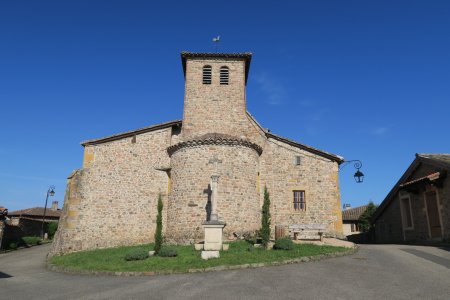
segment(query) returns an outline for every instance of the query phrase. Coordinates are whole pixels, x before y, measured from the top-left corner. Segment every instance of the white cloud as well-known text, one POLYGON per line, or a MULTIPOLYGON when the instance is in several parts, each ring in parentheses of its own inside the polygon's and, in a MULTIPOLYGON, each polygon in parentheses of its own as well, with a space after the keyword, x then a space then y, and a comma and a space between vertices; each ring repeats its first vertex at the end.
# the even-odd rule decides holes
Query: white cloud
POLYGON ((283 101, 286 97, 286 91, 284 87, 266 73, 260 73, 255 76, 256 82, 260 89, 266 96, 266 102, 270 105, 280 105, 285 101, 283 101))

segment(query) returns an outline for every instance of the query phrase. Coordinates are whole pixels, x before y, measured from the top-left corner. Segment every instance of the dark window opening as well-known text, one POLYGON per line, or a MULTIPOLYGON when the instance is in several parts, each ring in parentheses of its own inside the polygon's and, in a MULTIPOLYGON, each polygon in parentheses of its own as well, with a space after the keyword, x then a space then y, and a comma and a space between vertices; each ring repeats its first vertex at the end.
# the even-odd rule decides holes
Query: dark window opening
POLYGON ((228 67, 224 66, 220 68, 220 84, 223 85, 228 85, 229 81, 229 71, 228 67))
POLYGON ((211 84, 212 80, 212 70, 211 66, 208 65, 203 67, 203 84, 211 84))

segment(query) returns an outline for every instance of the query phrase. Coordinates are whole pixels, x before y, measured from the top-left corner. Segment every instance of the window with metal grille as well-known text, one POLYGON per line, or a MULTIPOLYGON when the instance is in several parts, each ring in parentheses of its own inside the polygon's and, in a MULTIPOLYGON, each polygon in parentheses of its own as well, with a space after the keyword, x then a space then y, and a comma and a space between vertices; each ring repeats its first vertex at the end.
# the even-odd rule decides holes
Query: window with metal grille
POLYGON ((203 84, 211 84, 212 78, 212 70, 211 66, 207 65, 203 67, 203 84))
POLYGON ((220 84, 223 85, 228 85, 229 81, 229 68, 225 66, 222 66, 220 69, 220 84))
POLYGON ((293 207, 295 211, 306 211, 306 204, 305 191, 299 190, 294 190, 293 193, 294 199, 293 203, 293 207))

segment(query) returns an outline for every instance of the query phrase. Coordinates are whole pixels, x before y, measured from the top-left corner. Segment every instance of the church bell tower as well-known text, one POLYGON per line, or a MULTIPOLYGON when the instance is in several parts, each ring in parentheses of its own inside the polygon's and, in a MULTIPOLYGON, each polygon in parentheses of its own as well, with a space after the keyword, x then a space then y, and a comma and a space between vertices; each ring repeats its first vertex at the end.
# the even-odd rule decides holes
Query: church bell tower
POLYGON ((182 52, 181 55, 185 80, 185 91, 182 136, 183 140, 187 140, 210 133, 216 133, 237 136, 241 136, 245 130, 247 120, 246 115, 246 85, 252 54, 250 53, 202 53, 182 52))

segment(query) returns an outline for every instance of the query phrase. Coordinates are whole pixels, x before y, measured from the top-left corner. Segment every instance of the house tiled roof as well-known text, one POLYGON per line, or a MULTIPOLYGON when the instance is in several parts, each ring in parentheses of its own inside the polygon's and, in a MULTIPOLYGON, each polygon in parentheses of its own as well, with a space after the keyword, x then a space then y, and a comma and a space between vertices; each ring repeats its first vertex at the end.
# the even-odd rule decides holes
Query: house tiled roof
POLYGON ((449 167, 450 169, 450 154, 446 153, 436 154, 430 154, 420 153, 415 156, 422 158, 423 159, 427 159, 438 164, 440 164, 444 166, 445 167, 449 167))
MULTIPOLYGON (((44 207, 32 207, 34 208, 30 208, 9 212, 8 215, 9 217, 30 216, 38 216, 42 217, 44 214, 44 207)), ((61 215, 61 210, 53 210, 47 207, 46 212, 46 217, 58 217, 58 219, 61 215)))
POLYGON ((404 187, 415 184, 420 182, 427 181, 433 181, 439 179, 443 174, 440 173, 442 172, 437 172, 433 173, 423 177, 415 179, 416 180, 409 181, 399 185, 401 186, 399 187, 404 187))
POLYGON ((368 206, 369 205, 365 205, 363 206, 357 207, 344 210, 342 213, 343 222, 344 221, 354 221, 358 220, 363 213, 367 210, 368 206))

